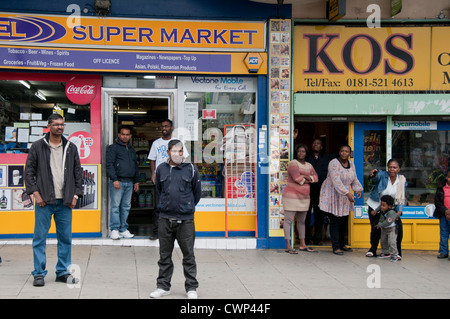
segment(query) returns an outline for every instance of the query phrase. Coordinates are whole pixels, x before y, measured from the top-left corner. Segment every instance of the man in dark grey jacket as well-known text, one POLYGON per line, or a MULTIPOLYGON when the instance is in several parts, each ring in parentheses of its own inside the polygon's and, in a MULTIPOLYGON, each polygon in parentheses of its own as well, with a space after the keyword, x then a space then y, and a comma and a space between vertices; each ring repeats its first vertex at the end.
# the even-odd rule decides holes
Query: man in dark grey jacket
POLYGON ((56 266, 56 281, 74 284, 79 280, 70 275, 69 267, 71 263, 72 219, 72 211, 82 193, 82 169, 77 147, 63 136, 64 126, 64 117, 54 112, 48 119, 48 126, 49 132, 41 139, 32 144, 27 157, 25 171, 26 193, 34 195, 36 205, 35 210, 35 223, 33 243, 34 270, 32 274, 34 278, 33 286, 45 286, 44 278, 47 273, 46 266, 46 257, 45 253, 47 237, 53 214, 57 231, 58 249, 58 262, 56 266))
POLYGON ((127 220, 131 206, 132 191, 139 192, 139 171, 136 154, 135 150, 131 147, 130 142, 132 136, 130 128, 124 126, 119 128, 118 138, 116 139, 115 143, 108 146, 106 152, 106 167, 108 176, 110 179, 109 193, 110 197, 110 239, 129 238, 135 237, 129 232, 128 227, 127 220))
POLYGON ((194 253, 195 230, 194 221, 195 206, 199 201, 201 197, 201 186, 200 175, 196 166, 191 163, 184 163, 183 150, 183 145, 181 141, 177 140, 171 140, 168 145, 168 152, 169 157, 168 162, 160 164, 156 171, 156 187, 160 194, 160 201, 158 205, 160 212, 158 229, 160 253, 159 268, 159 275, 157 279, 157 289, 150 294, 151 298, 161 297, 170 294, 171 280, 173 269, 172 255, 175 239, 176 239, 183 254, 183 264, 185 279, 185 288, 188 298, 193 299, 197 298, 197 292, 198 282, 196 278, 197 270, 194 253))

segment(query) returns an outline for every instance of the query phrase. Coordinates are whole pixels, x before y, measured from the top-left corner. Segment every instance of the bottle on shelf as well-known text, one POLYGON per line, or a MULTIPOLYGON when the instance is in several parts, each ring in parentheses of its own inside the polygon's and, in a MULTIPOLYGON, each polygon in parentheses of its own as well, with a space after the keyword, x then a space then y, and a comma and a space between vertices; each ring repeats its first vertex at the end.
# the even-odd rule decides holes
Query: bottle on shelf
POLYGON ((145 199, 145 207, 150 208, 153 206, 153 196, 152 191, 148 191, 146 194, 145 199))
POLYGON ((138 198, 138 204, 139 208, 144 208, 145 206, 145 199, 146 193, 145 195, 144 191, 140 191, 138 198))
POLYGON ((95 185, 96 187, 95 178, 95 173, 92 173, 91 178, 91 199, 90 203, 94 203, 95 199, 95 185))
POLYGON ((7 209, 8 204, 8 200, 6 196, 5 195, 5 190, 3 190, 3 193, 1 197, 0 198, 0 209, 7 209))

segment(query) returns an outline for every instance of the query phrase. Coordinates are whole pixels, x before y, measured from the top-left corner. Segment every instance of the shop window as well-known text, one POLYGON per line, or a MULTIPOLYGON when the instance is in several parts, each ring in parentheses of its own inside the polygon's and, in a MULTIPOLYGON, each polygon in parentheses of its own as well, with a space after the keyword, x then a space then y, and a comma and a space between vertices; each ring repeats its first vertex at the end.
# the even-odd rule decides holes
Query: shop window
POLYGON ((417 130, 411 131, 400 131, 393 131, 392 148, 392 157, 399 160, 401 165, 401 173, 405 176, 408 183, 407 194, 408 206, 423 206, 434 203, 434 196, 437 186, 444 182, 444 177, 448 168, 448 164, 450 147, 450 131, 421 131, 417 130))
POLYGON ((243 93, 205 92, 185 92, 185 128, 193 137, 190 146, 191 161, 195 163, 199 170, 202 180, 202 198, 225 198, 225 194, 230 198, 241 197, 254 198, 255 168, 255 126, 255 107, 256 93, 251 92, 243 93), (226 174, 229 183, 223 182, 226 174), (229 189, 225 189, 227 184, 229 189))
POLYGON ((90 133, 91 129, 90 107, 87 105, 82 106, 76 105, 69 100, 66 94, 66 83, 57 81, 30 81, 25 80, 0 80, 0 153, 27 153, 33 141, 41 138, 43 134, 47 132, 47 119, 50 114, 55 111, 59 112, 65 119, 66 126, 63 134, 68 138, 73 133, 79 131, 84 131, 90 133))
POLYGON ((372 169, 385 169, 386 163, 386 130, 365 130, 364 133, 364 198, 364 202, 366 202, 371 192, 375 186, 371 179, 368 178, 369 174, 372 169))

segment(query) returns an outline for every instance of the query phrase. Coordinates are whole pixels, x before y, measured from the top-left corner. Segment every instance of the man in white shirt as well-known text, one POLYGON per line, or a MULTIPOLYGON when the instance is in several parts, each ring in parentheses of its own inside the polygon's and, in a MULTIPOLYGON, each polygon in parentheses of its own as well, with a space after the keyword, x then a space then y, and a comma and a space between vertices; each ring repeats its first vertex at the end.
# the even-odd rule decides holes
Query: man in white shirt
MULTIPOLYGON (((173 123, 170 119, 166 119, 161 122, 161 129, 162 137, 155 140, 152 144, 148 157, 150 161, 150 165, 152 177, 152 181, 156 186, 155 176, 156 168, 162 163, 168 161, 168 153, 167 153, 169 141, 173 139, 172 137, 173 129, 173 123)), ((157 190, 155 193, 155 201, 156 205, 154 211, 154 218, 152 230, 152 234, 150 235, 150 239, 154 240, 158 238, 158 225, 159 211, 157 207, 159 200, 159 194, 157 190)), ((185 158, 190 155, 183 144, 183 153, 185 158)))

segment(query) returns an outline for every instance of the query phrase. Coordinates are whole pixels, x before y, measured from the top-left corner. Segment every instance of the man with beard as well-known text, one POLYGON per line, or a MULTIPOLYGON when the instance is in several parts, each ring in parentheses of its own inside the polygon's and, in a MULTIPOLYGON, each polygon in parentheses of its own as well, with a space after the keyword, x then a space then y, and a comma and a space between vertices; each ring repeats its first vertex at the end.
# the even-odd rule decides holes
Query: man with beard
MULTIPOLYGON (((152 144, 148 157, 150 161, 150 165, 152 177, 153 184, 156 184, 155 175, 156 170, 158 166, 162 163, 166 162, 168 158, 168 144, 171 139, 172 141, 173 124, 170 119, 166 119, 161 122, 161 129, 162 137, 155 140, 152 144)), ((150 236, 150 240, 156 240, 158 237, 158 227, 159 211, 157 207, 154 209, 152 233, 150 236)), ((159 203, 159 197, 160 195, 156 189, 155 196, 155 203, 159 203)), ((184 158, 189 155, 187 151, 183 145, 184 158)))
POLYGON ((183 255, 183 267, 185 279, 185 290, 189 299, 197 299, 197 292, 198 282, 196 278, 197 268, 194 253, 195 231, 194 219, 195 207, 201 197, 201 184, 199 171, 193 164, 184 162, 183 151, 183 145, 181 141, 174 139, 169 142, 167 153, 169 158, 168 161, 159 165, 156 171, 156 188, 161 197, 158 206, 160 211, 159 230, 159 246, 160 258, 158 262, 159 270, 159 274, 157 280, 157 289, 150 294, 150 298, 157 298, 170 294, 171 280, 173 272, 172 252, 173 252, 175 240, 176 239, 183 255))

